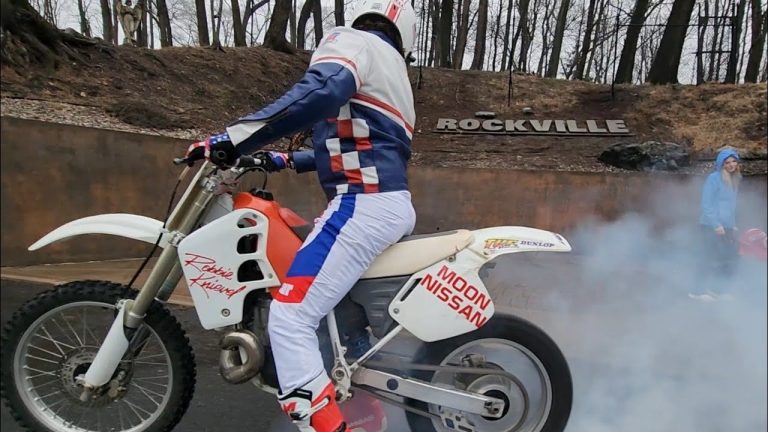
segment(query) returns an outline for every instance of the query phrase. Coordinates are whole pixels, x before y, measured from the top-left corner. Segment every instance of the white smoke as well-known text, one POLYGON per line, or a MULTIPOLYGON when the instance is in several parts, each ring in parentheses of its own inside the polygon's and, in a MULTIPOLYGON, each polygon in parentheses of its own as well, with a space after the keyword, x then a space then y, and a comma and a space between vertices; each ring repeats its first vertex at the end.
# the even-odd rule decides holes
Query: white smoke
MULTIPOLYGON (((754 432, 768 429, 766 354, 766 262, 740 257, 733 275, 709 274, 702 270, 715 261, 711 250, 699 246, 698 208, 701 182, 677 185, 669 194, 662 190, 642 214, 628 214, 615 221, 585 224, 567 236, 574 246, 573 254, 520 254, 498 259, 492 282, 495 293, 503 290, 504 302, 548 332, 562 348, 570 364, 574 385, 574 404, 567 432, 754 432), (705 304, 687 297, 698 287, 728 293, 733 298, 705 304)), ((762 187, 757 193, 742 192, 739 198, 741 230, 756 227, 765 230, 766 195, 762 187)))

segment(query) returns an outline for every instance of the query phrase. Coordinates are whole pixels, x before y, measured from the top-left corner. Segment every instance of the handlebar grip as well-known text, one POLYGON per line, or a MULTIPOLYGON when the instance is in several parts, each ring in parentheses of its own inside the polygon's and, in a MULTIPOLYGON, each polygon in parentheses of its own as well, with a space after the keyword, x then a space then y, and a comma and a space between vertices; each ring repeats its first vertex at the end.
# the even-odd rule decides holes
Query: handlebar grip
POLYGON ((257 157, 246 155, 241 155, 238 159, 237 167, 241 167, 248 168, 254 167, 258 167, 263 165, 263 161, 257 157))

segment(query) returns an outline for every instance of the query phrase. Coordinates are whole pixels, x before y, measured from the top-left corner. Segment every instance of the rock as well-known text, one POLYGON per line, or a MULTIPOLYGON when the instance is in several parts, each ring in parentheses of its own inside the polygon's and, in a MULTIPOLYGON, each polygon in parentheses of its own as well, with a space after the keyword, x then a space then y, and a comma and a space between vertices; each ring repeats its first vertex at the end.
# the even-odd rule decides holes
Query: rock
POLYGON ((524 115, 533 115, 534 113, 534 112, 533 108, 529 107, 524 107, 522 111, 524 115))
POLYGON ((495 112, 485 111, 477 111, 479 112, 475 112, 475 117, 481 118, 492 119, 496 117, 496 113, 495 112))
POLYGON ((690 156, 686 148, 678 144, 669 142, 647 141, 642 143, 622 143, 614 144, 600 154, 598 158, 600 162, 623 169, 647 171, 662 170, 673 171, 690 164, 690 156))

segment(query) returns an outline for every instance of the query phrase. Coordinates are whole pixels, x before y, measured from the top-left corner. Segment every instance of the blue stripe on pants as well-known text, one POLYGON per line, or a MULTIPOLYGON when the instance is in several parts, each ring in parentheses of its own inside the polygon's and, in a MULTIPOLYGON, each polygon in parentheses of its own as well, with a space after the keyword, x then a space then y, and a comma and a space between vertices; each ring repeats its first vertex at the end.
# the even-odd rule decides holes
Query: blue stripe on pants
POLYGON ((343 195, 339 207, 324 224, 320 231, 310 243, 300 249, 287 273, 286 277, 307 276, 317 276, 317 275, 325 262, 341 230, 354 213, 356 198, 355 194, 343 195))

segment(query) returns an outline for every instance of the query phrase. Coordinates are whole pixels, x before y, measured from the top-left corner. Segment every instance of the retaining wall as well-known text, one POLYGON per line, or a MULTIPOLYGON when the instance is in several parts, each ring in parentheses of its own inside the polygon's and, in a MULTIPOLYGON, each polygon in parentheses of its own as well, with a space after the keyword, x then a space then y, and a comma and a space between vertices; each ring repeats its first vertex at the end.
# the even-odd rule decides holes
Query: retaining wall
MULTIPOLYGON (((119 212, 140 214, 160 219, 164 216, 170 193, 181 168, 172 165, 171 160, 184 152, 189 142, 170 138, 2 117, 1 140, 2 192, 2 266, 9 266, 140 257, 148 252, 149 245, 112 236, 90 235, 64 241, 34 252, 27 252, 27 246, 58 226, 74 219, 96 214, 119 212)), ((645 215, 658 227, 689 219, 695 224, 699 192, 703 177, 662 174, 619 174, 412 167, 409 172, 414 203, 417 213, 417 233, 501 225, 522 225, 568 233, 592 220, 613 220, 630 211, 645 215)), ((269 187, 279 201, 310 221, 323 210, 325 202, 314 174, 286 172, 270 176, 269 187)), ((741 194, 761 196, 763 202, 741 213, 741 225, 765 228, 766 176, 745 179, 741 194)), ((256 175, 243 184, 244 189, 261 182, 256 175)))

